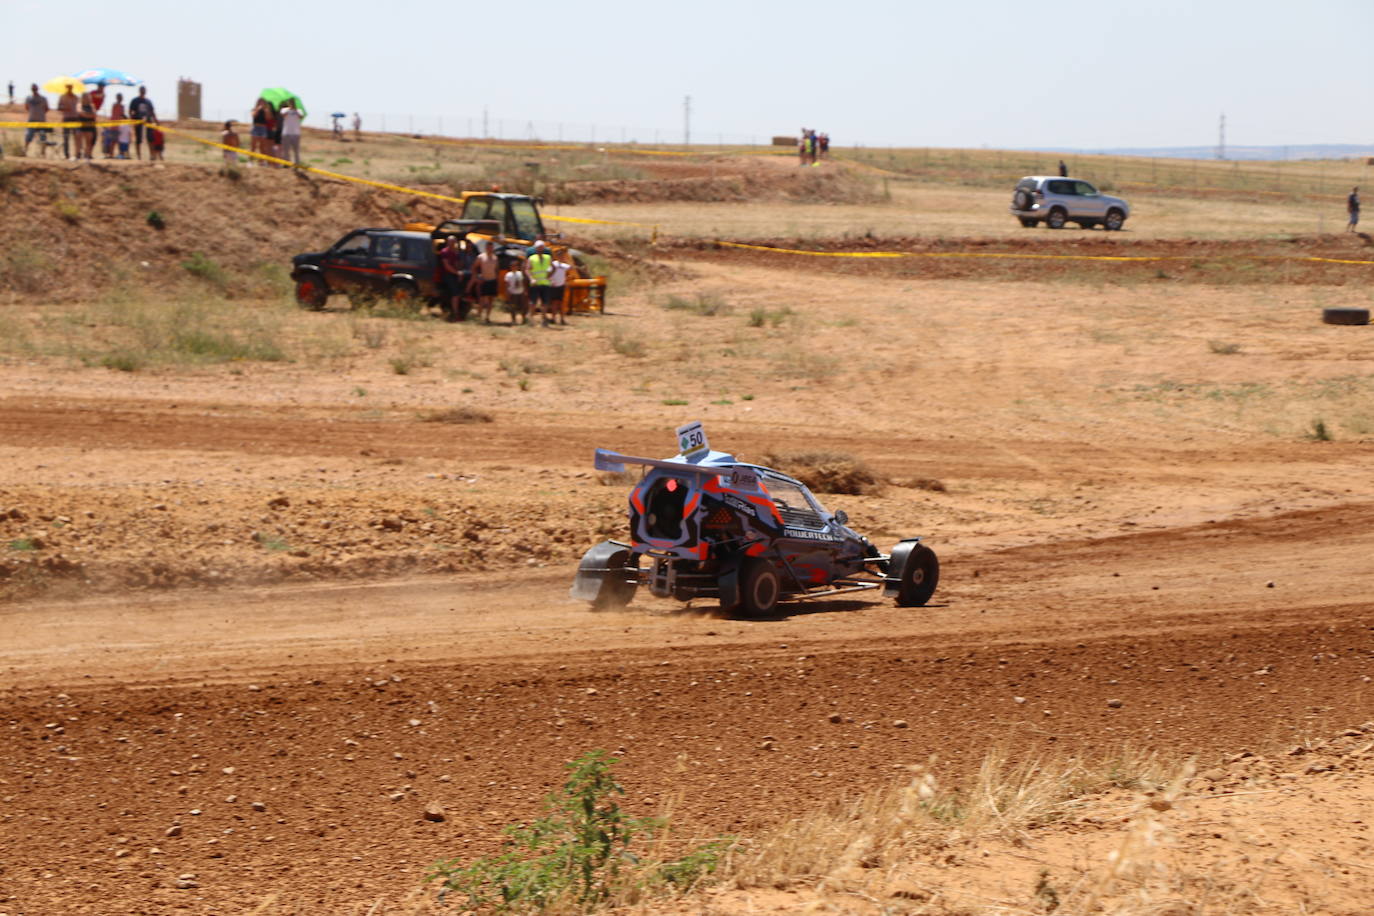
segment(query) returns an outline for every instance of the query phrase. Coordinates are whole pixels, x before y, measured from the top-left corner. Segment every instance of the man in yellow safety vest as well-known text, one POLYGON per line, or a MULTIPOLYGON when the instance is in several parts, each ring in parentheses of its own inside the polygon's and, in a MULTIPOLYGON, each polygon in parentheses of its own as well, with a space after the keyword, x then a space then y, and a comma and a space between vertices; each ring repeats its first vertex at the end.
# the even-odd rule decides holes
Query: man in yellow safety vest
POLYGON ((541 313, 544 326, 550 325, 552 292, 551 277, 553 266, 553 259, 544 240, 536 240, 533 249, 527 260, 526 270, 530 278, 530 288, 532 303, 532 310, 541 313))

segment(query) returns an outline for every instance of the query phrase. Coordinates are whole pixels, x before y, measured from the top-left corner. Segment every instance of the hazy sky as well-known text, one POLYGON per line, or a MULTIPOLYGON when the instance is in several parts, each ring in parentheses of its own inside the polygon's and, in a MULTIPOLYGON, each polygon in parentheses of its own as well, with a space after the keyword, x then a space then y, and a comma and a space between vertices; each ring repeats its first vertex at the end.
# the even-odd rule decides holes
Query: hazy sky
POLYGON ((1231 145, 1370 142, 1374 0, 1180 0, 1029 3, 992 0, 953 2, 723 2, 657 3, 646 0, 407 3, 355 0, 209 3, 0 0, 0 18, 9 39, 0 78, 20 85, 89 67, 121 67, 144 78, 161 112, 175 112, 175 80, 182 75, 203 83, 205 116, 243 118, 261 87, 283 85, 302 95, 317 126, 335 109, 362 112, 368 126, 429 131, 480 136, 484 109, 492 136, 681 142, 684 96, 691 95, 693 140, 747 142, 807 126, 829 131, 836 144, 1026 148, 1210 145, 1216 142, 1218 116, 1225 111, 1231 145))

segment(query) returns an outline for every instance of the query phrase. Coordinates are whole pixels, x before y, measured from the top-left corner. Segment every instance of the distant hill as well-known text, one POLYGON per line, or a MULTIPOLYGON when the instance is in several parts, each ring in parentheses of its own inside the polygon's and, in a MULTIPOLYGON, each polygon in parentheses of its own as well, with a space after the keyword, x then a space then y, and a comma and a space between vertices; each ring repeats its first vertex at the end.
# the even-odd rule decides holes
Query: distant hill
MULTIPOLYGON (((1224 159, 1245 161, 1258 160, 1349 159, 1374 155, 1374 144, 1311 144, 1283 146, 1227 146, 1224 159)), ((1046 152, 1068 154, 1095 154, 1161 158, 1216 159, 1216 146, 1187 147, 1086 149, 1070 150, 1047 150, 1046 152)))

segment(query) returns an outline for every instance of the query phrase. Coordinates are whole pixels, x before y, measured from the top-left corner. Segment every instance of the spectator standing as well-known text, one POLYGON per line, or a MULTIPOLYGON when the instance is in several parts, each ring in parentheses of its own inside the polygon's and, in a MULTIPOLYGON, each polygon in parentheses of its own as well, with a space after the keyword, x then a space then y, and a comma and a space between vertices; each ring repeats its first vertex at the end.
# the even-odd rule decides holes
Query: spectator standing
MULTIPOLYGON (((31 94, 25 101, 27 120, 30 125, 38 123, 45 123, 49 109, 49 104, 46 96, 41 93, 37 84, 31 84, 31 94)), ((30 142, 36 137, 40 140, 40 149, 46 156, 46 149, 49 142, 50 129, 43 127, 36 127, 30 126, 26 128, 24 140, 24 155, 27 156, 30 142)))
POLYGON ((359 113, 355 112, 352 119, 352 127, 354 134, 354 138, 355 142, 361 140, 361 126, 362 122, 359 113))
MULTIPOLYGON (((57 107, 61 115, 61 119, 64 125, 75 125, 79 122, 78 111, 79 101, 73 90, 74 84, 67 84, 65 92, 59 97, 57 107)), ((65 159, 71 159, 71 146, 75 138, 79 159, 80 137, 72 137, 74 127, 63 126, 63 154, 65 159)))
MULTIPOLYGON (((239 135, 234 129, 234 123, 231 119, 224 122, 220 141, 222 145, 237 149, 241 147, 239 135)), ((227 149, 222 152, 226 168, 237 165, 240 155, 235 151, 227 149)))
MULTIPOLYGON (((138 122, 133 127, 136 157, 142 159, 142 149, 148 124, 157 122, 155 108, 151 100, 147 98, 146 87, 140 86, 136 97, 129 102, 128 117, 138 122)), ((150 158, 151 156, 151 141, 150 143, 150 158)))
POLYGON ((819 149, 821 158, 828 158, 829 138, 828 133, 821 133, 819 136, 819 149))
POLYGON ((553 259, 543 240, 537 240, 527 261, 531 299, 531 310, 539 312, 542 316, 544 326, 550 325, 549 312, 552 291, 551 278, 553 259))
POLYGON ((1058 173, 1060 177, 1068 177, 1068 168, 1064 160, 1060 159, 1058 165, 1058 173))
POLYGON ((805 127, 801 127, 798 145, 799 165, 804 166, 807 164, 807 141, 808 131, 805 127))
POLYGON ((260 96, 256 101, 251 113, 250 150, 255 153, 270 154, 269 143, 269 131, 268 126, 270 105, 260 96))
POLYGON ((518 259, 511 266, 504 276, 505 292, 507 307, 511 317, 511 324, 515 326, 517 316, 521 317, 526 325, 531 319, 527 292, 528 286, 528 279, 523 262, 518 259))
POLYGON ((164 154, 165 138, 163 133, 155 123, 150 123, 147 132, 150 155, 150 161, 159 161, 164 160, 164 154))
POLYGON ((92 159, 97 136, 96 121, 96 108, 90 92, 84 92, 79 98, 78 115, 81 125, 78 132, 78 158, 92 159))
POLYGON ((476 288, 480 313, 484 322, 489 323, 494 300, 498 292, 499 266, 499 258, 495 252, 493 241, 482 242, 482 250, 475 260, 473 267, 473 282, 476 288))
POLYGON ((1352 188, 1352 190, 1347 199, 1348 224, 1347 229, 1348 232, 1355 232, 1359 221, 1360 203, 1358 193, 1358 185, 1352 188))
POLYGON ((463 307, 462 296, 466 282, 463 253, 456 236, 449 235, 439 253, 440 283, 447 320, 452 321, 462 321, 466 316, 466 311, 463 307))
MULTIPOLYGON (((123 126, 108 124, 101 132, 101 145, 104 158, 113 158, 116 153, 116 149, 123 126)), ((111 107, 110 120, 114 121, 125 120, 127 113, 123 100, 122 93, 117 93, 116 98, 111 107)))
MULTIPOLYGON (((128 159, 128 153, 132 135, 131 125, 124 123, 115 127, 115 140, 118 147, 118 159, 128 159)), ((118 121, 124 121, 128 119, 128 115, 122 93, 117 93, 116 98, 111 110, 111 120, 118 121)))
POLYGON ((295 165, 300 166, 301 122, 302 118, 299 110, 294 105, 294 100, 288 98, 283 103, 279 111, 281 152, 280 157, 284 159, 290 159, 295 165))
POLYGON ((8 92, 9 104, 13 105, 15 100, 14 92, 15 88, 14 82, 11 79, 8 83, 8 92))
POLYGON ((551 266, 550 283, 550 301, 551 307, 557 317, 557 324, 566 325, 567 304, 566 299, 568 274, 572 267, 571 264, 554 258, 551 266))

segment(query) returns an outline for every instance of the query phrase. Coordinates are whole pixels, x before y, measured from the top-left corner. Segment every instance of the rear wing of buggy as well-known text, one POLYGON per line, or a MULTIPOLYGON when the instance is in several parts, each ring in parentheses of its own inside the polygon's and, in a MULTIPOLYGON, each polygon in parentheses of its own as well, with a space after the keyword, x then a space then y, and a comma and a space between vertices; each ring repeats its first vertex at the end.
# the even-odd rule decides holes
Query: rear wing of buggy
POLYGON ((718 477, 723 485, 738 492, 749 493, 761 493, 758 471, 751 466, 734 464, 722 465, 707 465, 668 459, 656 459, 625 455, 599 448, 595 452, 594 466, 596 470, 622 474, 626 469, 626 465, 637 465, 702 477, 718 477))

